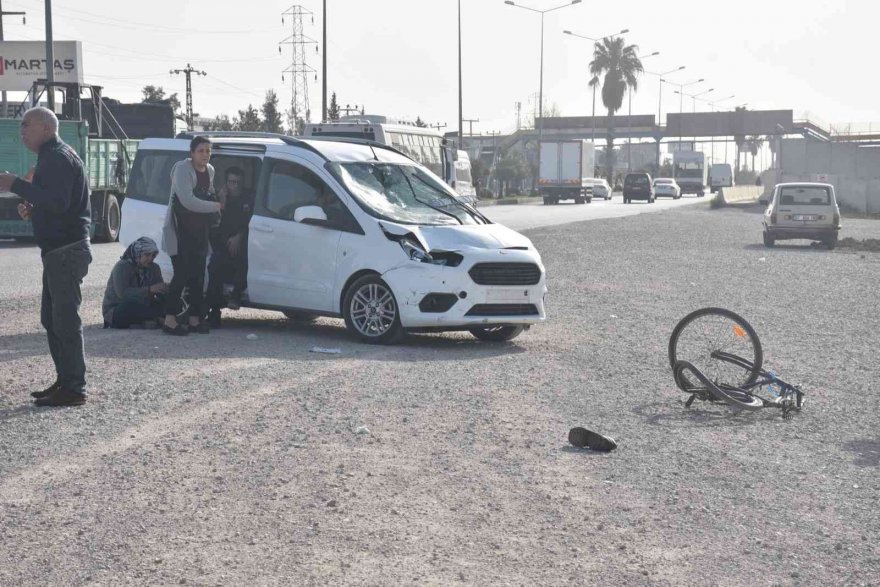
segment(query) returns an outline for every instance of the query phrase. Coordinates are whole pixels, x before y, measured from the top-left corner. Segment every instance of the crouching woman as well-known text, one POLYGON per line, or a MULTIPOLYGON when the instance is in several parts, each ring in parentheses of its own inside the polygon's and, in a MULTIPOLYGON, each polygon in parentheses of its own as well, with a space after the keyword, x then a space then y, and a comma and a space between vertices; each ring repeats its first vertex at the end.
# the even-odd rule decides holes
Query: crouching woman
POLYGON ((159 252, 156 242, 148 237, 141 237, 129 245, 113 269, 107 284, 102 307, 105 328, 114 328, 125 329, 135 326, 156 327, 164 315, 165 297, 169 287, 164 283, 160 267, 154 261, 159 252))

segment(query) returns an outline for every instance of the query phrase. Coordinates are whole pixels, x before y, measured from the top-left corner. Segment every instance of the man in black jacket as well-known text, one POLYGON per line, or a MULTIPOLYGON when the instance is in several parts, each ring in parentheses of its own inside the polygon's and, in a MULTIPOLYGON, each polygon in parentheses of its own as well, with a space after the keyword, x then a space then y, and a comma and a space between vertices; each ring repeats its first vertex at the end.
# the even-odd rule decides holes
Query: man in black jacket
POLYGON ((78 312, 82 301, 81 285, 92 259, 89 237, 91 217, 88 182, 84 174, 83 163, 75 151, 58 137, 58 120, 53 112, 45 108, 35 108, 28 111, 22 120, 21 137, 25 146, 38 155, 32 183, 8 173, 0 173, 0 191, 14 192, 26 201, 18 206, 21 217, 32 221, 34 235, 41 250, 43 269, 43 285, 41 311, 41 322, 47 332, 49 345, 57 376, 56 382, 44 390, 31 393, 37 406, 71 406, 84 404, 86 400, 85 362, 82 323, 78 312))

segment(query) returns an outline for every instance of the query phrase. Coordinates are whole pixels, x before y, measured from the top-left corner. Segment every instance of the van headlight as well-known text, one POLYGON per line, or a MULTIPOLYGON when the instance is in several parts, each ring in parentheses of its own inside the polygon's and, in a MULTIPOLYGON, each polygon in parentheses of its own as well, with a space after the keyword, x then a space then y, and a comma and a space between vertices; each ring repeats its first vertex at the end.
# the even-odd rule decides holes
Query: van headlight
POLYGON ((432 254, 425 251, 419 243, 409 238, 402 238, 397 241, 408 258, 414 261, 436 265, 455 267, 459 265, 463 260, 463 256, 455 252, 447 251, 437 251, 432 254))

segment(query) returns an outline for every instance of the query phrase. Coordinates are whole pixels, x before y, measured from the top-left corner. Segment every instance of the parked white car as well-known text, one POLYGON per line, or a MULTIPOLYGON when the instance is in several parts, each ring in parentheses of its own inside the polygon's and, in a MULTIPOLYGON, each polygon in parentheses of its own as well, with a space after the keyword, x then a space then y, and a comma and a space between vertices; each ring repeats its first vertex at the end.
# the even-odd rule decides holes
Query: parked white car
MULTIPOLYGON (((212 138, 215 181, 220 186, 226 170, 233 165, 244 171, 244 184, 256 198, 248 238, 249 273, 243 306, 281 311, 289 315, 309 314, 341 317, 352 334, 368 343, 392 343, 408 332, 467 330, 481 340, 509 341, 534 324, 544 321, 545 271, 539 254, 527 237, 491 221, 458 200, 451 188, 426 168, 386 146, 345 139, 299 139, 284 136, 229 133, 203 133, 212 138)), ((126 244, 143 235, 159 242, 170 188, 170 171, 173 164, 189 156, 190 133, 174 139, 146 139, 140 144, 124 203, 121 241, 126 244)), ((164 253, 157 259, 167 279, 172 273, 170 259, 164 253)))
POLYGON ((681 196, 681 188, 673 178, 658 178, 654 180, 654 185, 655 197, 671 197, 678 200, 681 196))
POLYGON ((822 183, 785 183, 776 185, 770 201, 760 200, 768 205, 763 218, 763 243, 769 247, 774 246, 777 240, 805 239, 823 242, 830 250, 836 247, 841 226, 841 217, 833 185, 822 183))

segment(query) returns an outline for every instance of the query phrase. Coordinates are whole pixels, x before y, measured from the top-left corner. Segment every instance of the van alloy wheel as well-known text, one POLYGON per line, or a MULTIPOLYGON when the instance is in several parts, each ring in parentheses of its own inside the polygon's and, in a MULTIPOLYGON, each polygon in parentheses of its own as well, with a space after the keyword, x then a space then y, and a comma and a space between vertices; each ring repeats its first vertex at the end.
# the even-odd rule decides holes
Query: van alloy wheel
POLYGON ((366 275, 355 282, 349 289, 345 297, 344 306, 344 315, 346 323, 350 330, 365 342, 384 344, 396 342, 403 334, 397 303, 389 286, 377 275, 366 275))

